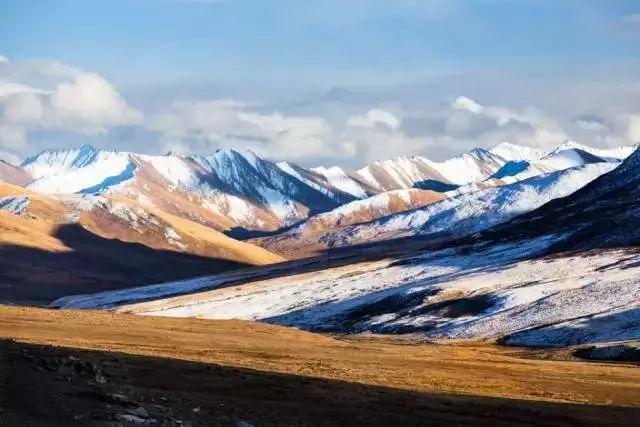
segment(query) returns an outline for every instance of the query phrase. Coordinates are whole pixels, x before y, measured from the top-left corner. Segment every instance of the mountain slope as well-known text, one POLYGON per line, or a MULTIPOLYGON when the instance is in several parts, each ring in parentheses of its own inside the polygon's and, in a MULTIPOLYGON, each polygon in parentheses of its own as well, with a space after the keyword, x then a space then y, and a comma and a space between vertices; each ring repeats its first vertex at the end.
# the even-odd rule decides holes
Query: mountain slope
POLYGON ((353 200, 354 196, 332 186, 322 186, 317 182, 309 183, 285 172, 274 163, 260 158, 250 151, 219 150, 212 156, 193 156, 183 157, 170 154, 165 156, 152 156, 129 153, 98 150, 88 145, 76 150, 48 150, 24 161, 23 168, 35 179, 27 185, 31 189, 46 193, 120 194, 156 205, 179 215, 196 212, 189 218, 221 230, 237 227, 272 230, 302 219, 311 214, 326 211, 353 200))
POLYGON ((48 196, 0 183, 0 300, 31 303, 45 303, 63 295, 126 287, 213 273, 250 265, 262 265, 282 261, 283 258, 253 245, 232 239, 212 229, 154 208, 145 207, 123 198, 81 195, 48 196))
POLYGON ((387 258, 355 256, 350 262, 336 263, 331 255, 287 264, 286 274, 274 267, 244 272, 232 277, 220 275, 123 291, 63 298, 52 305, 67 308, 108 308, 123 312, 157 316, 250 319, 311 330, 337 332, 411 333, 430 339, 498 339, 508 344, 537 346, 594 346, 616 357, 640 342, 640 281, 639 232, 637 228, 640 194, 640 152, 635 152, 622 163, 598 162, 524 180, 513 184, 448 198, 420 209, 345 228, 339 237, 349 244, 367 230, 365 240, 450 230, 460 235, 474 232, 473 236, 425 246, 411 253, 387 258), (541 205, 536 209, 485 231, 478 231, 541 205))
POLYGON ((552 233, 568 233, 570 237, 556 246, 557 250, 567 250, 625 246, 632 246, 640 244, 640 234, 636 226, 640 195, 640 151, 634 151, 619 167, 595 180, 585 187, 566 197, 555 200, 537 209, 487 233, 486 239, 530 239, 552 233))
MULTIPOLYGON (((555 198, 569 195, 600 175, 614 169, 616 163, 595 163, 549 174, 538 176, 509 185, 456 195, 420 208, 383 217, 367 223, 343 226, 314 232, 314 238, 326 248, 349 246, 369 242, 405 237, 443 233, 459 236, 476 232, 490 227, 532 210, 555 198)), ((260 244, 275 250, 293 254, 304 241, 306 225, 304 223, 276 237, 260 239, 260 244)), ((314 217, 306 222, 313 224, 314 217)))
POLYGON ((474 149, 468 153, 442 162, 435 162, 420 156, 409 158, 404 157, 393 160, 380 161, 363 167, 356 172, 368 185, 379 191, 386 191, 410 188, 423 181, 429 180, 449 184, 461 185, 486 179, 494 173, 505 163, 503 159, 486 150, 480 149, 474 149))
POLYGON ((384 192, 366 199, 352 202, 328 212, 313 216, 287 231, 270 237, 265 237, 251 240, 257 244, 277 253, 281 253, 289 258, 298 258, 307 256, 327 248, 325 242, 328 235, 339 232, 346 227, 357 224, 365 223, 400 212, 422 207, 446 198, 444 194, 427 190, 411 189, 384 192))
POLYGON ((11 164, 0 159, 0 182, 4 182, 16 185, 25 185, 32 179, 29 173, 19 166, 15 166, 11 164))
POLYGON ((577 148, 562 148, 558 147, 548 154, 535 161, 509 161, 500 169, 492 175, 491 179, 498 179, 505 183, 511 183, 523 180, 531 177, 594 163, 619 163, 622 159, 607 157, 599 157, 587 151, 577 148))
POLYGON ((501 339, 513 344, 538 346, 603 345, 640 340, 638 313, 640 258, 635 250, 617 250, 595 251, 540 257, 561 235, 510 244, 459 246, 439 250, 435 247, 396 259, 365 260, 339 265, 316 261, 317 267, 308 272, 292 263, 285 275, 269 268, 232 277, 216 276, 114 292, 63 298, 53 303, 54 307, 75 308, 109 308, 121 312, 157 316, 256 320, 309 330, 346 333, 363 332, 402 334, 411 333, 417 337, 459 339, 501 339))

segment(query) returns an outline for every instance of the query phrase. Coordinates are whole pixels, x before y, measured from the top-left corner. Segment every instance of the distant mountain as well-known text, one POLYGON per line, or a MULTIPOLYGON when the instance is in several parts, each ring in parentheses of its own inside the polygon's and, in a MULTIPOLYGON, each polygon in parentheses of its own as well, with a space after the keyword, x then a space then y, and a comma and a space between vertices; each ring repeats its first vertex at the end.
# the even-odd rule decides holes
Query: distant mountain
POLYGON ((329 185, 322 185, 321 180, 305 172, 306 177, 297 177, 284 171, 274 163, 258 157, 250 151, 220 150, 210 156, 153 156, 122 152, 98 150, 88 145, 76 150, 48 150, 24 161, 22 166, 34 179, 27 188, 46 193, 119 194, 163 208, 168 211, 223 230, 234 227, 240 227, 272 230, 305 218, 309 215, 329 210, 353 200, 354 196, 329 185))
MULTIPOLYGON (((25 186, 31 190, 48 194, 87 194, 121 196, 233 235, 247 236, 287 229, 315 215, 333 211, 354 201, 363 200, 389 192, 414 188, 443 194, 448 197, 514 183, 529 178, 587 164, 619 161, 632 151, 633 147, 623 147, 607 150, 591 148, 569 141, 548 152, 503 142, 489 150, 477 149, 445 161, 436 162, 420 156, 376 162, 354 171, 333 166, 308 169, 290 162, 275 162, 260 157, 248 150, 221 149, 207 156, 179 156, 171 153, 161 156, 102 150, 86 145, 77 149, 61 150, 46 150, 25 160, 20 167, 0 161, 0 180, 25 186)), ((390 209, 368 209, 382 216, 400 212, 400 207, 411 209, 421 206, 413 203, 393 203, 390 209)), ((368 203, 375 207, 383 198, 375 198, 368 203)), ((400 200, 392 192, 389 199, 400 200)), ((416 196, 421 192, 407 192, 416 196)))
POLYGON ((503 142, 493 147, 489 150, 491 153, 500 157, 507 161, 535 161, 545 156, 546 152, 540 149, 517 145, 507 142, 503 142))
POLYGON ((505 160, 484 149, 474 149, 468 153, 442 162, 435 162, 420 156, 375 162, 356 171, 358 176, 373 188, 379 191, 386 191, 410 188, 422 182, 429 180, 447 184, 461 185, 484 180, 489 177, 505 164, 505 160))
POLYGON ((335 214, 328 213, 312 218, 297 226, 277 236, 259 239, 260 245, 284 253, 295 254, 297 249, 306 245, 309 240, 321 242, 325 248, 341 247, 396 238, 443 233, 460 236, 486 229, 541 206, 551 200, 569 195, 599 176, 610 171, 619 164, 609 162, 599 162, 532 177, 512 184, 454 195, 439 201, 436 197, 425 207, 389 215, 364 223, 340 226, 339 221, 334 221, 331 227, 321 229, 318 225, 322 218, 333 216, 339 217, 340 207, 335 214))
POLYGON ((493 179, 499 179, 507 183, 515 182, 535 176, 561 170, 593 163, 618 162, 624 158, 604 157, 600 157, 582 149, 578 148, 561 148, 559 147, 537 160, 533 161, 519 160, 521 161, 509 161, 490 177, 493 179))
POLYGON ((328 184, 333 186, 357 198, 362 199, 379 192, 380 190, 372 187, 366 182, 356 173, 346 171, 341 168, 335 166, 327 168, 323 167, 312 168, 311 170, 324 178, 328 184))

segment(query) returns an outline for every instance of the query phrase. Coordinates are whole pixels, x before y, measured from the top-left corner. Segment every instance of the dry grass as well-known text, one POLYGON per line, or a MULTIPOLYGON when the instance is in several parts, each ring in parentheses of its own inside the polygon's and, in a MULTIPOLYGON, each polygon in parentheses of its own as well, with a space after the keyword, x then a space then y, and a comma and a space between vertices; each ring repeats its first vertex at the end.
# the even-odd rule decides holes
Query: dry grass
POLYGON ((87 311, 53 311, 38 309, 0 306, 0 337, 38 344, 49 344, 86 349, 114 351, 132 354, 210 363, 226 366, 336 380, 425 392, 513 398, 530 400, 624 406, 640 406, 640 371, 637 366, 531 358, 528 350, 503 348, 487 343, 468 342, 451 345, 409 344, 377 339, 341 340, 282 327, 244 321, 209 321, 197 319, 159 318, 87 311))

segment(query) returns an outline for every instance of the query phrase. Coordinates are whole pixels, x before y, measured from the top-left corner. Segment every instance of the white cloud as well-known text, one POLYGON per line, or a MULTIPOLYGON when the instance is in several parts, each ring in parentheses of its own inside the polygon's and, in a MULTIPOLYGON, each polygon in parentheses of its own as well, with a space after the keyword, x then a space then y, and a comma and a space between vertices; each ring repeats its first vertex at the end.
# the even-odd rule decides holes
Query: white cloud
POLYGON ((453 106, 455 109, 462 110, 466 110, 478 114, 482 112, 484 108, 479 104, 473 100, 464 96, 460 96, 454 101, 453 106))
POLYGON ((110 127, 134 124, 140 122, 142 115, 128 106, 125 100, 121 97, 113 86, 98 74, 81 72, 75 74, 72 81, 58 84, 49 98, 50 119, 54 126, 90 133, 104 132, 110 127))
POLYGON ((26 131, 24 128, 17 126, 9 126, 0 124, 0 149, 4 150, 8 150, 12 152, 23 152, 27 147, 27 138, 26 131))
POLYGON ((52 61, 35 61, 13 62, 3 57, 0 63, 0 148, 17 150, 24 149, 29 132, 36 131, 56 130, 87 134, 106 133, 110 128, 138 124, 142 119, 142 114, 129 106, 113 85, 99 75, 52 61))
POLYGON ((392 130, 395 130, 399 128, 401 124, 400 120, 390 112, 382 109, 370 109, 364 114, 354 115, 348 119, 346 125, 349 127, 354 127, 375 128, 380 125, 388 128, 392 130))
POLYGON ((177 151, 187 153, 210 153, 217 148, 226 147, 248 148, 268 157, 303 161, 307 163, 335 162, 355 167, 366 162, 400 156, 420 154, 438 160, 477 147, 489 147, 503 141, 548 149, 567 139, 574 139, 583 143, 610 146, 640 142, 640 116, 628 116, 629 106, 610 114, 591 110, 589 105, 582 108, 589 114, 577 115, 557 114, 553 118, 534 108, 513 108, 479 102, 469 97, 460 96, 445 104, 407 107, 399 103, 370 101, 380 106, 372 108, 367 101, 339 104, 331 103, 331 111, 323 111, 318 103, 277 108, 229 99, 215 99, 173 103, 143 112, 133 109, 114 86, 102 76, 61 63, 49 61, 29 61, 15 62, 0 58, 0 150, 10 150, 23 155, 31 154, 37 148, 29 147, 30 138, 44 134, 42 140, 49 144, 49 132, 62 133, 62 145, 67 144, 66 133, 76 135, 75 143, 82 138, 108 138, 110 129, 127 126, 126 132, 135 133, 135 138, 119 135, 129 149, 148 152, 177 151))
POLYGON ((16 125, 23 124, 27 125, 40 122, 43 118, 43 104, 40 96, 31 91, 24 91, 5 98, 3 108, 3 117, 6 122, 16 125))
POLYGON ((597 120, 585 119, 580 119, 576 121, 576 122, 579 126, 586 130, 598 132, 608 130, 607 126, 606 126, 601 122, 597 120))
POLYGON ((255 137, 265 142, 256 147, 259 151, 266 152, 270 155, 283 155, 278 153, 290 153, 292 159, 317 156, 322 156, 327 148, 326 144, 330 141, 331 129, 324 119, 317 117, 285 116, 278 113, 267 114, 245 113, 239 113, 238 118, 247 124, 255 127, 255 137))
POLYGON ((484 106, 470 98, 460 97, 439 109, 418 112, 409 110, 393 112, 380 108, 369 109, 361 113, 351 114, 342 121, 338 120, 332 123, 319 116, 286 115, 278 112, 265 111, 265 107, 235 101, 223 100, 173 104, 170 108, 155 114, 147 114, 146 126, 151 130, 160 133, 164 149, 206 153, 220 147, 248 148, 268 157, 307 161, 317 158, 332 158, 340 162, 361 163, 399 156, 420 154, 438 159, 477 147, 489 147, 503 141, 549 149, 570 137, 556 122, 534 109, 516 110, 498 106, 484 106))
POLYGON ((332 140, 332 127, 323 119, 318 117, 287 115, 276 112, 263 113, 254 105, 231 100, 212 100, 208 101, 188 103, 184 102, 174 104, 165 111, 148 115, 146 124, 148 129, 161 134, 165 150, 178 148, 183 152, 185 147, 190 147, 190 151, 201 152, 209 152, 216 148, 225 147, 249 148, 263 155, 296 159, 325 155, 326 151, 332 148, 328 145, 332 140))

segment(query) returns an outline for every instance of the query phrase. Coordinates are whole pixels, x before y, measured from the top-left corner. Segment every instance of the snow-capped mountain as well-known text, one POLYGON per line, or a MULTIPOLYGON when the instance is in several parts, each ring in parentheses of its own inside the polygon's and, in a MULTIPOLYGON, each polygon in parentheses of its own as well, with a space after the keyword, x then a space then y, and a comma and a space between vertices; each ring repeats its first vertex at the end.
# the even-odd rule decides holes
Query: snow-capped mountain
POLYGON ((544 150, 540 149, 517 145, 507 142, 503 142, 493 147, 489 150, 491 153, 500 157, 507 161, 532 161, 539 160, 547 154, 544 150))
POLYGON ((491 179, 497 179, 501 180, 505 183, 512 183, 535 176, 593 163, 615 163, 619 162, 624 158, 608 157, 600 157, 593 154, 580 148, 572 148, 560 146, 537 160, 533 161, 522 160, 518 161, 509 161, 499 170, 491 176, 491 179))
POLYGON ((405 157, 373 163, 362 168, 356 172, 359 177, 370 186, 379 191, 386 191, 410 188, 418 185, 424 181, 433 181, 448 184, 461 185, 484 180, 500 169, 505 164, 505 160, 484 149, 475 149, 466 154, 441 162, 435 162, 423 157, 418 156, 409 158, 405 157))
POLYGON ((462 235, 474 232, 472 237, 446 241, 446 245, 433 245, 390 257, 365 257, 372 246, 342 256, 353 258, 348 262, 328 256, 232 275, 220 275, 121 291, 63 298, 53 303, 53 307, 78 308, 107 308, 135 314, 218 319, 235 318, 255 320, 319 331, 346 332, 411 333, 430 338, 490 338, 516 345, 544 346, 597 345, 612 351, 624 344, 640 340, 638 301, 640 297, 640 257, 637 252, 640 236, 637 226, 640 179, 640 151, 636 151, 621 164, 615 161, 592 162, 490 189, 457 195, 415 210, 343 229, 340 237, 349 240, 369 230, 364 240, 397 236, 397 231, 415 234, 445 231, 462 235), (499 222, 490 230, 477 232, 499 222))
POLYGON ((609 160, 616 160, 620 161, 631 155, 640 146, 639 144, 633 145, 628 145, 603 149, 590 147, 570 140, 567 140, 552 150, 549 154, 556 152, 572 149, 580 150, 601 158, 609 160))
MULTIPOLYGON (((57 194, 106 194, 123 196, 220 230, 240 229, 272 232, 321 213, 333 211, 348 203, 393 191, 416 188, 444 193, 448 197, 517 182, 532 177, 586 164, 618 161, 628 154, 633 146, 606 150, 594 149, 571 142, 565 142, 547 154, 535 149, 503 143, 489 150, 477 149, 443 162, 435 162, 423 157, 401 158, 373 163, 355 171, 334 167, 305 168, 290 162, 272 162, 246 150, 221 149, 207 156, 150 155, 102 150, 89 146, 68 150, 47 150, 24 161, 20 167, 0 162, 0 179, 25 186, 34 191, 57 194)), ((402 203, 387 204, 386 210, 377 207, 380 200, 400 200, 391 193, 388 197, 374 198, 365 203, 371 207, 362 209, 387 215, 398 212, 402 203)), ((403 205, 408 209, 420 207, 414 202, 403 205)))
MULTIPOLYGON (((318 227, 319 221, 314 217, 291 229, 277 236, 259 239, 261 245, 272 250, 292 254, 309 240, 322 242, 325 248, 349 246, 369 242, 439 233, 457 236, 462 236, 486 229, 537 208, 551 200, 569 195, 599 176, 610 171, 618 165, 617 163, 599 162, 534 177, 512 184, 459 194, 428 204, 424 207, 390 215, 369 222, 352 225, 340 226, 338 221, 334 221, 331 228, 322 229, 318 227)), ((324 213, 319 218, 331 217, 331 213, 324 213)))
POLYGON ((372 189, 368 185, 358 174, 346 171, 343 169, 335 166, 330 168, 322 167, 313 168, 310 170, 325 178, 327 184, 339 189, 360 199, 363 199, 373 194, 376 194, 379 190, 372 189))
POLYGON ((133 178, 136 166, 130 154, 121 152, 98 150, 91 146, 85 145, 78 149, 68 150, 47 150, 33 157, 26 159, 22 164, 22 168, 35 179, 27 185, 30 189, 45 193, 99 193, 133 178))
POLYGON ((253 265, 260 265, 283 261, 283 258, 246 242, 240 242, 213 229, 154 207, 139 204, 124 197, 80 194, 46 195, 0 182, 0 269, 4 286, 0 286, 0 301, 39 303, 46 303, 62 295, 120 288, 213 273, 253 265))
POLYGON ((258 157, 252 152, 226 149, 217 151, 212 156, 179 156, 171 154, 164 156, 141 155, 133 153, 98 150, 88 145, 76 150, 48 150, 26 160, 21 167, 35 179, 28 184, 28 188, 45 193, 122 194, 142 202, 146 202, 179 214, 191 215, 191 219, 222 229, 236 227, 263 229, 275 229, 304 218, 311 214, 326 211, 353 200, 353 196, 330 185, 321 185, 318 178, 315 183, 309 176, 299 178, 284 171, 274 163, 258 157))
POLYGON ((313 216, 289 230, 270 237, 259 238, 254 241, 262 246, 267 247, 272 251, 280 253, 289 258, 297 258, 314 254, 327 248, 326 240, 330 235, 338 233, 346 227, 357 224, 366 223, 398 212, 402 212, 425 206, 446 198, 445 194, 432 191, 412 188, 412 189, 395 190, 381 193, 363 200, 354 201, 327 212, 313 216))
POLYGON ((563 233, 570 236, 556 246, 566 250, 616 247, 638 245, 640 241, 640 234, 637 227, 640 193, 640 151, 636 151, 617 168, 564 198, 558 199, 489 232, 486 239, 533 239, 549 234, 563 233))

